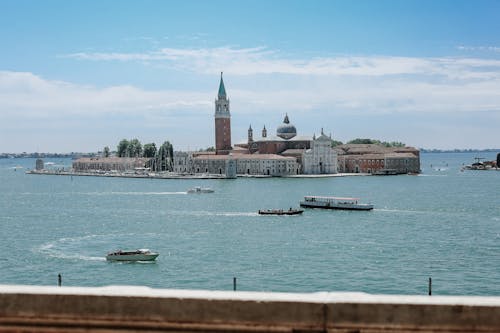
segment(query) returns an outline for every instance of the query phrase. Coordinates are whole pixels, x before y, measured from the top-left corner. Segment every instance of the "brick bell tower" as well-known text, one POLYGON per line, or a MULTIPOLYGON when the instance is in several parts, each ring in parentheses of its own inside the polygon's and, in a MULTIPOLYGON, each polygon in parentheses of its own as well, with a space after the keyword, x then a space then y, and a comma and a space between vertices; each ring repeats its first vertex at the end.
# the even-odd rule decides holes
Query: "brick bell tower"
POLYGON ((231 136, 230 113, 230 107, 229 100, 227 97, 221 71, 221 76, 217 99, 215 101, 215 144, 216 154, 228 154, 232 148, 231 145, 231 136))

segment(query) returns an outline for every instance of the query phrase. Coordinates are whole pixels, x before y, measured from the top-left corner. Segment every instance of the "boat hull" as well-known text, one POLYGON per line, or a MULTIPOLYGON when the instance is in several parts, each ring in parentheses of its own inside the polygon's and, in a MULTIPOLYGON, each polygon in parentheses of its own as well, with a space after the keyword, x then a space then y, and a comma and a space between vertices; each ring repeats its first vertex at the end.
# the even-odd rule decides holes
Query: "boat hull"
POLYGON ((298 215, 303 213, 303 210, 280 210, 260 210, 257 212, 261 215, 298 215))
POLYGON ((362 210, 364 211, 371 210, 375 207, 374 206, 370 204, 340 204, 336 203, 316 202, 313 203, 309 202, 300 202, 300 207, 311 208, 331 209, 342 210, 362 210))
POLYGON ((214 193, 214 190, 207 188, 196 188, 194 189, 190 189, 186 192, 188 193, 191 194, 195 193, 193 194, 211 193, 214 193))
POLYGON ((108 255, 106 256, 106 260, 111 261, 154 261, 159 255, 160 254, 153 253, 151 254, 140 254, 120 255, 108 255))

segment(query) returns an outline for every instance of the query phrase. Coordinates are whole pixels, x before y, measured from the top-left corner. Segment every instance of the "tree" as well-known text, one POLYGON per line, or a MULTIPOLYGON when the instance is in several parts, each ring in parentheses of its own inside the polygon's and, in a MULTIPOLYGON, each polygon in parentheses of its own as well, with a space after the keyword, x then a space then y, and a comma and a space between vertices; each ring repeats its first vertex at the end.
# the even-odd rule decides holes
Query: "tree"
POLYGON ((374 139, 366 139, 358 138, 348 142, 348 144, 376 144, 381 145, 387 147, 403 147, 407 146, 403 143, 394 141, 390 142, 382 141, 374 139))
POLYGON ((380 144, 380 141, 378 140, 369 139, 365 138, 356 138, 356 139, 349 141, 348 144, 380 144))
POLYGON ((126 157, 130 155, 128 155, 129 149, 129 141, 125 139, 122 139, 119 143, 117 149, 117 156, 120 157, 126 157))
POLYGON ((151 158, 155 157, 157 153, 157 149, 155 143, 148 143, 143 145, 143 157, 146 157, 151 158))
POLYGON ((340 142, 342 141, 332 140, 331 147, 335 147, 339 145, 341 145, 344 143, 340 142))
POLYGON ((107 145, 105 148, 104 146, 103 152, 103 156, 106 158, 110 156, 110 149, 107 145))
POLYGON ((384 144, 388 143, 390 147, 404 147, 407 145, 401 142, 393 141, 389 143, 385 142, 384 143, 384 144))
POLYGON ((165 141, 160 147, 158 150, 157 159, 158 160, 157 167, 159 171, 172 171, 173 169, 173 147, 170 143, 169 141, 165 141))
POLYGON ((142 145, 140 142, 136 137, 129 142, 128 151, 129 154, 127 155, 130 157, 141 157, 142 155, 142 145))

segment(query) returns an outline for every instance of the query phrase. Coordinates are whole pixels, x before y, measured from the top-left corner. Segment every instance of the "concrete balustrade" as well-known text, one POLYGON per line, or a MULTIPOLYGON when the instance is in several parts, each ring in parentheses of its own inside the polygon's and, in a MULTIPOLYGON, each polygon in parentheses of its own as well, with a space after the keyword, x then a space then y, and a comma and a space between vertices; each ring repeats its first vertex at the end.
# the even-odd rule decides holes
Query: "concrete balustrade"
POLYGON ((280 293, 208 291, 151 289, 146 287, 116 286, 94 288, 70 287, 14 286, 0 285, 0 332, 157 332, 161 331, 174 332, 366 332, 500 332, 500 297, 393 296, 387 295, 372 295, 361 293, 329 293, 325 292, 304 294, 280 293))

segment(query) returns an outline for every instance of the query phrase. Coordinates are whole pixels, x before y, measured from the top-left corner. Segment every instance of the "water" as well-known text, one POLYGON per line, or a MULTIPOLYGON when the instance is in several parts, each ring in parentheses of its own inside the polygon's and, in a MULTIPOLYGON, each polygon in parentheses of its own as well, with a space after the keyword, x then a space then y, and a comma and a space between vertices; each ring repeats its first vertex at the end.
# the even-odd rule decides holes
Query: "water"
MULTIPOLYGON (((57 285, 57 274, 61 272, 65 286, 142 285, 158 288, 232 290, 232 278, 237 277, 239 290, 303 292, 324 291, 357 291, 394 294, 427 294, 428 277, 433 278, 433 295, 500 295, 500 171, 460 171, 461 164, 473 162, 474 154, 421 154, 423 174, 419 176, 351 177, 303 179, 167 180, 26 175, 23 169, 12 169, 17 165, 33 169, 35 159, 0 159, 0 284, 57 285), (304 195, 356 196, 375 205, 375 210, 370 212, 308 210, 301 216, 258 216, 258 209, 296 207, 304 195), (109 251, 120 248, 134 249, 145 247, 158 251, 160 255, 154 263, 107 263, 103 256, 109 251), (197 185, 211 187, 216 193, 198 195, 185 193, 187 189, 197 185)), ((70 159, 45 159, 56 164, 70 165, 70 159)), ((480 155, 494 160, 495 153, 480 155)))

